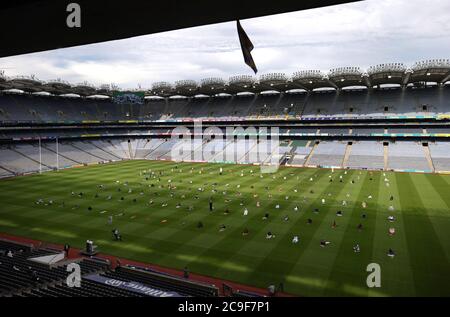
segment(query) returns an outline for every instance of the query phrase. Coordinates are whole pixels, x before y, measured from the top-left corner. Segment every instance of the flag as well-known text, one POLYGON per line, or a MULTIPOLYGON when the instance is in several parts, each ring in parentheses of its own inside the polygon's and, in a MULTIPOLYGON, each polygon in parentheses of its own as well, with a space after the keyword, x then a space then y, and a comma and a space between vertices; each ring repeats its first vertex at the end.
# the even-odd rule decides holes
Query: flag
POLYGON ((257 71, 257 68, 253 59, 251 52, 252 51, 254 47, 251 41, 242 27, 239 20, 237 20, 237 27, 240 43, 244 58, 245 63, 255 72, 256 75, 257 71))

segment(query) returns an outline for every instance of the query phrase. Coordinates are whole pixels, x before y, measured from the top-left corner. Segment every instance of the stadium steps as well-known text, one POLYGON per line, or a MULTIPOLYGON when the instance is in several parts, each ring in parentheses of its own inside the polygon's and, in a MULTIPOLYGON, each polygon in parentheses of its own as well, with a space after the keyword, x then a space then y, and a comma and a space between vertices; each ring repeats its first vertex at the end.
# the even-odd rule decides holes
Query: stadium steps
POLYGON ((313 155, 315 150, 319 144, 320 143, 315 143, 308 156, 304 164, 304 166, 308 166, 311 159, 313 155))
POLYGON ((294 142, 290 142, 289 146, 291 146, 291 149, 288 155, 290 156, 289 160, 286 163, 286 165, 288 165, 292 164, 293 161, 295 156, 295 153, 297 149, 297 145, 294 144, 294 142))
POLYGON ((227 158, 224 156, 224 153, 229 145, 233 145, 234 147, 235 142, 233 141, 229 141, 229 142, 225 144, 225 145, 222 149, 222 150, 215 154, 211 161, 215 162, 217 157, 222 157, 223 159, 227 158))
POLYGON ((95 157, 101 160, 102 161, 109 161, 109 160, 99 156, 91 153, 72 143, 70 143, 71 146, 78 150, 87 154, 95 157))
POLYGON ((42 164, 42 166, 44 166, 50 169, 50 170, 54 169, 52 167, 40 162, 32 158, 17 150, 12 147, 10 148, 8 148, 12 151, 38 164, 42 164))
POLYGON ((388 146, 386 145, 383 146, 384 158, 384 170, 388 170, 388 152, 389 154, 388 146))
POLYGON ((343 160, 341 166, 341 167, 345 168, 347 165, 349 157, 350 157, 352 146, 351 144, 347 144, 343 160))
POLYGON ((312 93, 308 92, 306 98, 303 103, 302 107, 299 114, 300 118, 303 117, 304 112, 308 104, 308 100, 311 94, 312 93))
POLYGON ((251 151, 254 147, 258 145, 258 142, 254 142, 256 143, 246 152, 245 153, 241 158, 237 159, 237 162, 246 162, 245 159, 247 156, 251 151))
POLYGON ((130 159, 134 159, 135 155, 135 153, 133 151, 132 142, 127 142, 128 146, 129 156, 130 154, 130 159))
MULTIPOLYGON (((119 152, 123 152, 124 154, 124 159, 129 159, 130 157, 129 153, 127 153, 127 151, 120 145, 122 144, 116 144, 112 142, 109 140, 108 142, 119 152)), ((120 142, 122 142, 123 141, 117 140, 115 141, 120 142)))
POLYGON ((115 157, 120 160, 123 159, 121 158, 115 154, 111 152, 107 151, 103 148, 100 147, 94 143, 90 142, 89 142, 90 144, 106 153, 107 154, 111 155, 111 156, 115 157))
POLYGON ((12 174, 13 175, 15 175, 15 173, 7 168, 6 168, 2 166, 0 166, 0 170, 1 169, 12 174))
POLYGON ((425 154, 425 156, 427 160, 429 167, 432 172, 435 172, 435 169, 433 161, 431 155, 428 145, 424 145, 423 147, 425 154))
POLYGON ((150 149, 150 151, 146 156, 145 154, 144 159, 146 159, 154 152, 163 144, 165 143, 164 141, 162 142, 155 147, 156 148, 150 149))
MULTIPOLYGON (((84 164, 82 163, 77 161, 64 155, 60 153, 58 153, 59 156, 64 158, 75 163, 76 164, 84 164)), ((42 146, 42 147, 49 151, 54 153, 57 154, 56 151, 53 150, 43 145, 42 146)))
POLYGON ((201 149, 207 142, 207 140, 203 140, 201 144, 199 146, 195 148, 182 158, 182 161, 188 162, 194 159, 192 156, 193 156, 194 152, 198 151, 198 149, 201 149))

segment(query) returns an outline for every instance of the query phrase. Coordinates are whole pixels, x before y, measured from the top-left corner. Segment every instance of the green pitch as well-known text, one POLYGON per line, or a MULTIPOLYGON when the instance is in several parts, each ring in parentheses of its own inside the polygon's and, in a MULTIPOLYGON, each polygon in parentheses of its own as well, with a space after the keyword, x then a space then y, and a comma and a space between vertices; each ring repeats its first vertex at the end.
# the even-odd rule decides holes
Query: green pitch
POLYGON ((450 176, 423 174, 353 171, 313 169, 281 168, 277 173, 260 175, 258 167, 214 164, 178 164, 171 162, 129 161, 119 163, 72 169, 0 181, 0 231, 55 243, 68 243, 83 249, 86 239, 93 239, 101 251, 122 257, 179 269, 188 266, 190 271, 261 287, 282 282, 286 292, 306 296, 450 296, 450 176), (368 263, 378 263, 381 267, 381 288, 369 289, 366 285, 368 263), (118 228, 123 236, 123 242, 113 241, 111 228, 118 228), (332 242, 324 248, 320 246, 321 239, 332 242), (394 259, 386 255, 390 247, 395 253, 394 259), (213 200, 214 212, 209 211, 209 198, 213 200), (269 231, 276 236, 272 239, 265 239, 269 231), (294 236, 300 237, 297 244, 291 243, 294 236), (396 229, 394 236, 387 233, 390 228, 396 229), (356 253, 353 248, 358 243, 361 251, 356 253), (113 224, 108 224, 108 217, 113 215, 113 224), (388 216, 394 216, 396 221, 388 222, 388 216), (219 167, 223 167, 223 175, 219 175, 219 167), (340 210, 344 214, 340 217, 335 213, 340 210), (248 216, 242 215, 247 207, 248 216), (262 219, 267 212, 270 218, 262 219), (227 229, 219 231, 223 224, 227 229), (247 229, 248 235, 241 234, 247 229))

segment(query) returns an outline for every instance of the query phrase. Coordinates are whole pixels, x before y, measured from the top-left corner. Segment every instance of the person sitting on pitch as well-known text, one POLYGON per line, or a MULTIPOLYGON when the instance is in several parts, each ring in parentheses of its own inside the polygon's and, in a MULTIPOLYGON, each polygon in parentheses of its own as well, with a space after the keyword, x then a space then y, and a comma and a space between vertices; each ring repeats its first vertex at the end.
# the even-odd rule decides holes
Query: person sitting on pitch
POLYGON ((266 235, 266 239, 270 239, 275 238, 275 235, 273 234, 269 231, 266 235))
POLYGON ((122 238, 120 233, 118 229, 116 228, 112 230, 113 235, 116 241, 122 241, 122 238))
POLYGON ((395 217, 393 216, 388 216, 388 221, 393 222, 395 221, 395 217))
POLYGON ((296 205, 294 208, 294 211, 298 211, 299 209, 300 208, 296 205))
POLYGON ((280 207, 280 205, 278 203, 275 207, 275 209, 279 209, 280 207))
POLYGON ((366 214, 362 214, 362 218, 365 219, 367 218, 367 215, 366 214))
POLYGON ((388 233, 390 234, 388 235, 392 235, 391 236, 395 234, 396 231, 395 228, 389 228, 388 233))
POLYGON ((358 230, 361 231, 363 227, 364 226, 360 223, 357 227, 358 230))
POLYGON ((318 207, 317 209, 316 207, 313 212, 316 213, 320 212, 319 211, 318 207))
POLYGON ((323 247, 327 246, 332 242, 325 240, 321 240, 320 242, 320 246, 323 247))
POLYGON ((227 216, 230 212, 228 208, 224 211, 225 216, 226 214, 227 216))
POLYGON ((343 215, 342 210, 341 212, 340 210, 336 212, 336 214, 339 218, 340 217, 343 215))
POLYGON ((267 212, 262 218, 262 220, 267 220, 269 218, 269 214, 267 212))
POLYGON ((336 221, 334 220, 331 227, 334 228, 338 227, 337 226, 336 221))
POLYGON ((353 251, 356 253, 359 253, 360 252, 360 248, 359 244, 357 244, 353 247, 353 251))
POLYGON ((298 236, 294 236, 292 240, 293 245, 294 244, 297 244, 299 241, 299 237, 298 236))
POLYGON ((392 258, 395 256, 395 253, 393 249, 389 248, 387 255, 392 258))
POLYGON ((221 232, 225 230, 226 228, 227 227, 223 224, 222 224, 219 229, 219 232, 221 232))
POLYGON ((249 209, 245 208, 244 211, 243 215, 246 216, 247 216, 249 211, 247 210, 249 209))
POLYGON ((198 229, 203 228, 203 224, 200 220, 197 225, 197 228, 200 228, 198 229))
POLYGON ((177 202, 176 207, 178 210, 181 206, 181 204, 179 203, 178 204, 177 202))
POLYGON ((312 224, 312 219, 308 218, 307 220, 307 224, 312 224))
POLYGON ((245 236, 246 236, 250 233, 249 232, 248 228, 244 228, 243 232, 242 230, 242 235, 245 236))
POLYGON ((285 222, 289 221, 289 217, 286 215, 283 219, 285 222))

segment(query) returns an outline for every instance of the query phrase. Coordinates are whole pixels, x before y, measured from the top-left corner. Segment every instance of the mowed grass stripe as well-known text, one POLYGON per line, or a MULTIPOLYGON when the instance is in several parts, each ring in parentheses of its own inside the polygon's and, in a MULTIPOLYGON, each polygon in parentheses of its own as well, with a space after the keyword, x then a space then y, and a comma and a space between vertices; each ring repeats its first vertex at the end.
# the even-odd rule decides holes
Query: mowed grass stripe
MULTIPOLYGON (((278 245, 275 243, 265 241, 265 236, 268 231, 272 231, 277 236, 276 240, 280 239, 284 241, 286 232, 289 232, 293 225, 289 223, 283 223, 282 217, 287 214, 293 219, 293 213, 288 211, 293 209, 295 202, 290 202, 286 201, 278 201, 263 205, 259 208, 252 206, 253 211, 250 218, 242 225, 231 232, 231 236, 238 237, 238 246, 234 246, 234 251, 227 260, 230 267, 234 266, 236 270, 231 270, 220 265, 220 262, 216 261, 215 268, 210 268, 218 276, 223 276, 228 279, 233 280, 254 280, 251 275, 253 271, 258 271, 262 263, 267 257, 267 253, 278 245), (286 212, 282 213, 274 208, 277 202, 286 206, 286 212), (242 237, 242 232, 245 227, 249 229, 249 236, 242 237), (262 218, 266 212, 269 213, 269 219, 263 221, 262 218)), ((209 258, 213 257, 220 258, 220 254, 216 253, 230 248, 228 247, 229 241, 223 238, 219 243, 211 247, 208 251, 201 255, 201 258, 205 257, 209 258)), ((311 177, 316 178, 316 175, 320 175, 318 179, 326 174, 322 172, 316 171, 305 171, 298 183, 305 181, 311 177)), ((298 187, 297 180, 295 180, 295 184, 289 187, 285 194, 291 195, 293 189, 298 187)), ((300 186, 297 195, 303 194, 308 189, 300 186)), ((304 204, 300 207, 304 209, 308 206, 304 204)), ((301 214, 296 216, 301 218, 301 214)), ((265 284, 265 281, 260 282, 265 284)))
POLYGON ((357 203, 353 204, 349 214, 343 214, 349 220, 346 224, 337 255, 332 266, 325 292, 326 296, 337 296, 344 293, 350 296, 368 296, 368 289, 366 285, 366 278, 367 274, 366 269, 367 265, 372 262, 372 253, 377 212, 378 205, 377 202, 379 194, 380 182, 380 174, 366 173, 357 175, 363 177, 358 180, 359 193, 357 199, 357 203), (359 244, 361 251, 357 254, 353 250, 356 244, 359 244), (363 208, 360 202, 365 201, 368 207, 363 208), (363 227, 362 231, 357 230, 360 223, 363 227), (365 214, 366 218, 361 217, 365 214))
POLYGON ((314 226, 303 225, 303 230, 306 237, 305 242, 302 248, 299 252, 296 262, 286 277, 286 288, 292 289, 295 292, 317 296, 322 294, 326 289, 328 282, 328 277, 331 271, 333 263, 339 249, 342 236, 340 229, 345 229, 351 207, 355 202, 356 191, 359 186, 351 183, 351 178, 352 180, 356 171, 347 171, 346 175, 344 171, 340 171, 339 177, 343 175, 342 184, 336 176, 333 183, 329 183, 324 193, 332 192, 332 198, 326 197, 327 201, 326 205, 321 205, 321 200, 322 196, 315 201, 314 206, 320 208, 320 212, 313 221, 314 226), (331 241, 330 245, 324 248, 319 245, 321 240, 331 241), (335 215, 338 210, 342 210, 345 216, 340 219, 335 215), (330 227, 335 219, 340 227, 334 229, 330 227), (347 200, 349 204, 345 207, 340 205, 343 200, 347 200))
MULTIPOLYGON (((208 267, 208 271, 212 272, 220 266, 220 262, 215 261, 217 252, 221 254, 219 258, 224 258, 230 245, 233 249, 237 247, 230 240, 230 236, 237 240, 239 238, 244 227, 248 227, 251 236, 255 236, 257 233, 255 232, 256 228, 250 225, 253 221, 261 218, 264 212, 256 210, 255 203, 255 199, 248 197, 243 201, 245 205, 241 206, 237 203, 235 203, 229 206, 231 212, 236 214, 241 219, 238 223, 234 223, 235 227, 234 230, 228 223, 228 232, 219 235, 222 237, 212 243, 205 253, 198 254, 195 256, 191 256, 188 263, 192 270, 202 270, 208 267), (249 216, 245 217, 241 216, 245 207, 250 208, 249 216), (223 237, 227 237, 227 241, 225 244, 221 244, 223 237)), ((239 182, 242 188, 254 183, 254 180, 250 179, 244 182, 239 182)), ((270 179, 266 176, 260 183, 259 185, 265 186, 270 184, 270 179)), ((183 254, 189 253, 189 245, 177 251, 183 254)), ((219 229, 219 223, 212 229, 216 231, 219 229)), ((195 240, 200 240, 202 236, 198 236, 195 240)), ((231 254, 228 253, 230 257, 234 254, 234 250, 231 254)), ((212 213, 213 215, 221 209, 216 209, 216 212, 212 213)), ((286 170, 283 172, 287 173, 291 171, 286 170)))
MULTIPOLYGON (((416 294, 422 296, 435 296, 450 295, 450 276, 449 265, 443 249, 434 229, 426 212, 417 189, 412 182, 410 174, 402 173, 397 173, 396 176, 402 209, 406 233, 413 272, 416 294), (430 271, 430 263, 433 263, 433 269, 430 271)), ((399 253, 404 250, 398 250, 399 253)))

